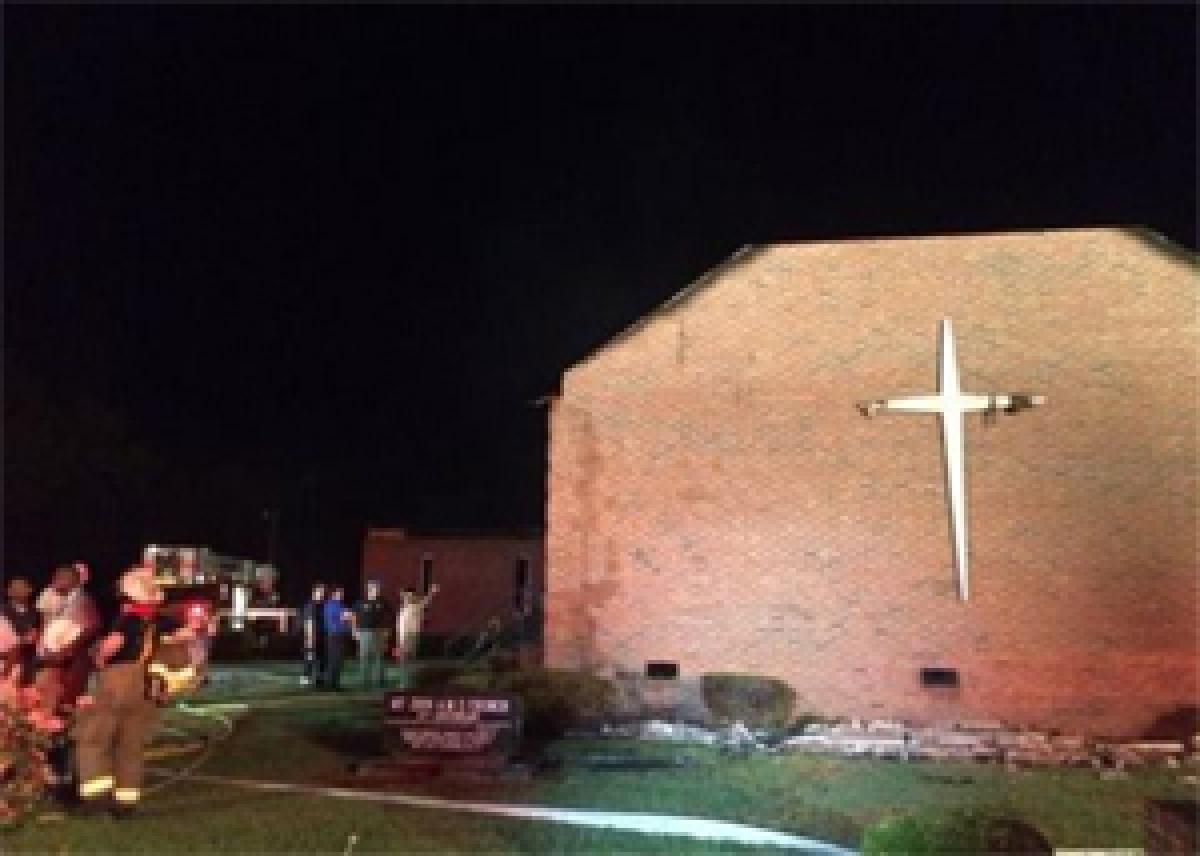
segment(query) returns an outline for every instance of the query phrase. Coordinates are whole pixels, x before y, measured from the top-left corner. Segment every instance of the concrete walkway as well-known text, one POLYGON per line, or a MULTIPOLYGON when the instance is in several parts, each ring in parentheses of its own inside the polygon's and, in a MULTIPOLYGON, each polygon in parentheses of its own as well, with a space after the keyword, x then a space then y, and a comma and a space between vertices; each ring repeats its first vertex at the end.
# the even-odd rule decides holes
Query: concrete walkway
POLYGON ((439 810, 462 811, 479 814, 544 821, 582 826, 697 839, 730 841, 751 845, 766 845, 821 856, 853 856, 855 851, 818 840, 736 823, 692 817, 643 813, 597 811, 536 806, 460 801, 413 795, 251 780, 189 773, 185 778, 198 782, 223 785, 268 792, 279 792, 439 810))

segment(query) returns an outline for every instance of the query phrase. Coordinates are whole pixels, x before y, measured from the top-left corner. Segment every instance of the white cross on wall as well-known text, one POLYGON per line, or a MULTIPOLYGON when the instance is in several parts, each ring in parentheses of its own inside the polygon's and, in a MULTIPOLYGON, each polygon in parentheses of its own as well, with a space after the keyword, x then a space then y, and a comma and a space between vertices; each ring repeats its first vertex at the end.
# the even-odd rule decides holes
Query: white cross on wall
POLYGON ((968 541, 966 511, 964 454, 964 414, 972 411, 993 414, 1000 410, 1013 413, 1046 403, 1044 395, 1002 394, 983 395, 962 393, 961 389, 951 321, 947 318, 941 322, 941 350, 939 364, 939 392, 935 395, 929 395, 876 400, 858 404, 860 411, 869 418, 882 410, 891 410, 939 414, 941 423, 944 453, 946 487, 952 528, 954 556, 960 599, 968 600, 968 541))

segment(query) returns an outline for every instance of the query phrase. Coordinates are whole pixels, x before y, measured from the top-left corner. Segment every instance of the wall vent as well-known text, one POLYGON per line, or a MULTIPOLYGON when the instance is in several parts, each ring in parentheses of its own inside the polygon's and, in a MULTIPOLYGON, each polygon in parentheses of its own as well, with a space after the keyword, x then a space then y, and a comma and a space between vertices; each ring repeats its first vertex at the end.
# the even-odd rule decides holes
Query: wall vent
POLYGON ((959 675, 957 669, 939 668, 921 668, 920 673, 921 686, 928 688, 959 688, 959 675))
POLYGON ((648 661, 645 666, 645 675, 647 679, 658 680, 673 680, 678 678, 679 674, 679 668, 678 663, 674 662, 658 661, 648 661))

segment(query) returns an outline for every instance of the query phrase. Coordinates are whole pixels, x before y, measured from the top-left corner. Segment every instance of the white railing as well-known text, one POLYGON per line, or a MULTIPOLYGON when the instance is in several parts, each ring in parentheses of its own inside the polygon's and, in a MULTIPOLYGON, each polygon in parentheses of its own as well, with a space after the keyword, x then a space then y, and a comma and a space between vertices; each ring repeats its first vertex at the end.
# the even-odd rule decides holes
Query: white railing
POLYGON ((279 633, 284 634, 288 633, 297 616, 297 610, 293 608, 277 607, 250 607, 240 611, 228 609, 217 610, 216 615, 219 620, 226 621, 233 630, 242 630, 248 622, 265 619, 275 622, 279 633))

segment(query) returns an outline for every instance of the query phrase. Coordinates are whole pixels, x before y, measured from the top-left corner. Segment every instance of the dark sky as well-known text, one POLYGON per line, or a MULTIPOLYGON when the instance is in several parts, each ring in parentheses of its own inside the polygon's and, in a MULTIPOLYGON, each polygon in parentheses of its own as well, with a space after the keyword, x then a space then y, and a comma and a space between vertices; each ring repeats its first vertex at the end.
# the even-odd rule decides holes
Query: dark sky
POLYGON ((546 415, 528 402, 554 389, 561 370, 745 242, 1069 225, 1143 224, 1195 247, 1196 12, 1189 7, 849 8, 139 7, 8 7, 5 11, 5 570, 41 573, 49 562, 83 556, 111 570, 149 541, 197 543, 262 556, 267 544, 262 508, 280 507, 279 554, 292 575, 352 576, 365 522, 465 527, 542 523, 546 415))

